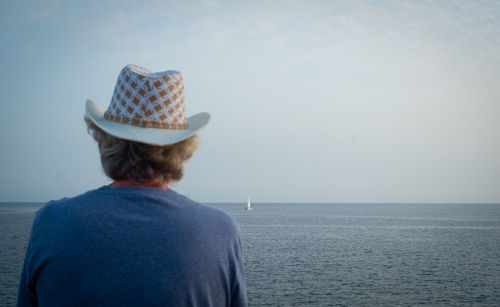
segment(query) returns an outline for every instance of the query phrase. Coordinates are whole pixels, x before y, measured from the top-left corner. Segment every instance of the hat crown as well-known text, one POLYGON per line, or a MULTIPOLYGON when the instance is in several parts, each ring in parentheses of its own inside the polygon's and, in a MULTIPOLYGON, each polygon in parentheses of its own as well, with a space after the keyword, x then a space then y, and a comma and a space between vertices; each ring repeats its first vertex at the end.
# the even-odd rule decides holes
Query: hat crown
POLYGON ((184 88, 182 74, 178 71, 173 70, 154 73, 145 68, 133 64, 129 64, 122 69, 118 77, 110 104, 104 115, 105 119, 122 123, 134 125, 149 128, 174 129, 188 129, 188 122, 186 116, 184 101, 184 88))

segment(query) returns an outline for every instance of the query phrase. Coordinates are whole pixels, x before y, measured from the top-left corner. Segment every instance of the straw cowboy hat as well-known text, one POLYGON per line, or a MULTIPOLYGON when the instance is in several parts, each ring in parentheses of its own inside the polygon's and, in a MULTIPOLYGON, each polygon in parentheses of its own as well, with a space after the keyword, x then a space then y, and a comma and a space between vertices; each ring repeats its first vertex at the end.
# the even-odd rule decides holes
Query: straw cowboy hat
POLYGON ((208 124, 210 117, 209 113, 199 113, 187 118, 184 103, 184 88, 182 76, 179 71, 169 71, 153 73, 145 68, 129 64, 120 72, 110 104, 107 110, 90 100, 86 101, 86 115, 102 130, 118 138, 153 145, 166 145, 179 142, 195 134, 208 124))

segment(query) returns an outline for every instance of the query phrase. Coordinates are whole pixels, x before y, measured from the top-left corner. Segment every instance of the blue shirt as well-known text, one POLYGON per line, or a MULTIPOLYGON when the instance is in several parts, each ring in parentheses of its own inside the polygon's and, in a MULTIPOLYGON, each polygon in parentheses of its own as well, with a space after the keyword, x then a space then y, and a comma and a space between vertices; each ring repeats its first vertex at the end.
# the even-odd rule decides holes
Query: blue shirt
POLYGON ((242 257, 242 250, 239 228, 229 215, 220 210, 203 205, 173 191, 159 188, 128 186, 116 187, 105 186, 72 198, 67 198, 50 202, 37 212, 32 228, 21 279, 17 306, 246 306, 247 302, 242 257))

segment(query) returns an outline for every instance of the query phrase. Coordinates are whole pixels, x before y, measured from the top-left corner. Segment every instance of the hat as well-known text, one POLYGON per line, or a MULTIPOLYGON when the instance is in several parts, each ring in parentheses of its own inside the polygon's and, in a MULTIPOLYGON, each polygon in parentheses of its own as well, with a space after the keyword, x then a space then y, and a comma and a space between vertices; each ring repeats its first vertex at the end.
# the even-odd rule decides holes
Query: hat
POLYGON ((122 69, 118 77, 110 104, 107 110, 90 100, 86 101, 86 114, 89 119, 105 132, 118 138, 153 145, 168 145, 184 140, 200 131, 210 121, 210 114, 205 112, 196 114, 187 118, 184 103, 184 88, 182 76, 179 71, 169 71, 153 73, 147 69, 134 65, 129 64, 122 69))

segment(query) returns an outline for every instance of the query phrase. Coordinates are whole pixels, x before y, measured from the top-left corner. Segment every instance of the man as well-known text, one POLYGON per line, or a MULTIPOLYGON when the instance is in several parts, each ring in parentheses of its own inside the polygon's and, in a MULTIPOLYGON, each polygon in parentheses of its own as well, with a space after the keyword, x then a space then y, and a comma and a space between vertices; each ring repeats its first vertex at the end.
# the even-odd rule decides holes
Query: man
POLYGON ((182 179, 184 162, 190 158, 198 145, 197 133, 209 122, 210 114, 202 113, 187 118, 185 113, 183 80, 180 72, 170 71, 155 73, 136 65, 128 65, 120 72, 110 105, 107 110, 89 100, 86 105, 86 120, 89 132, 97 142, 104 171, 114 181, 110 184, 74 197, 50 202, 38 211, 33 224, 21 279, 17 306, 246 306, 247 302, 242 259, 242 250, 239 228, 231 217, 222 211, 196 202, 171 190, 167 184, 182 179))

